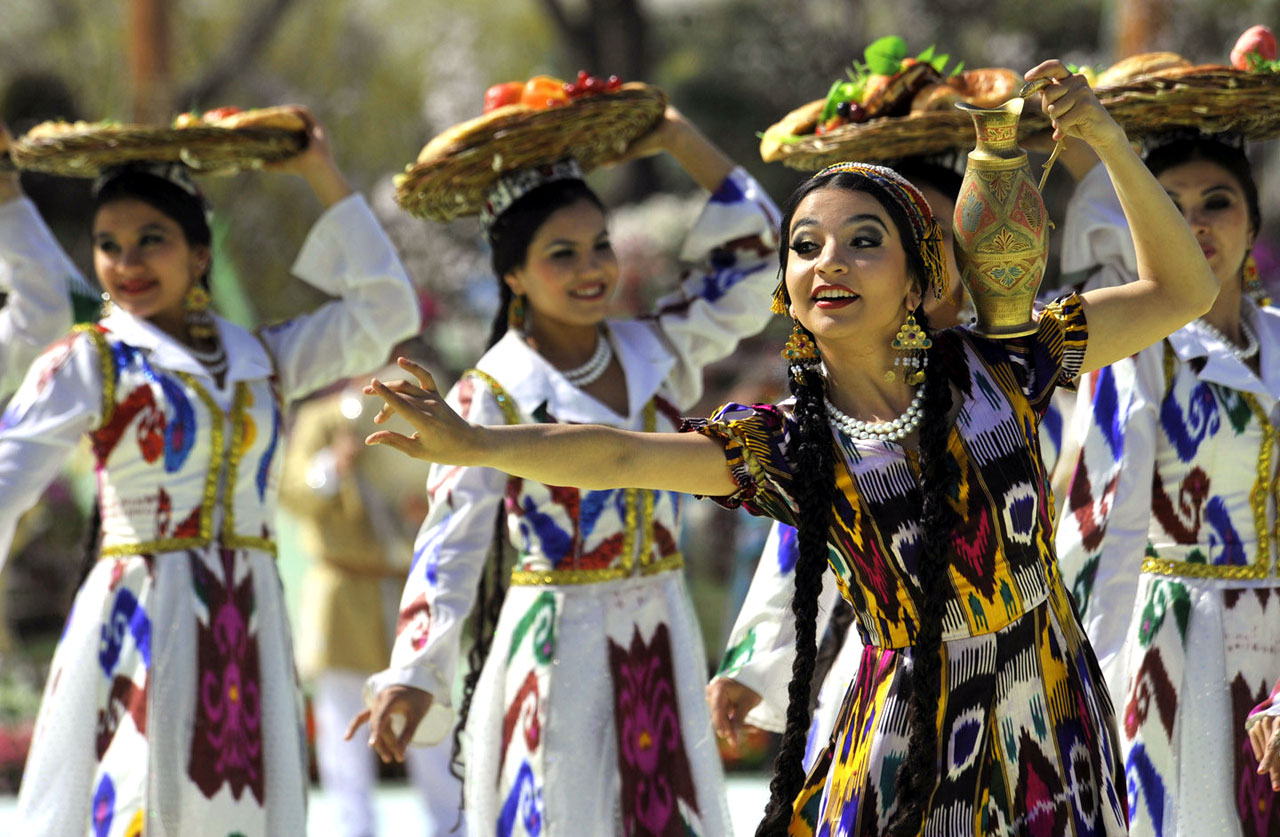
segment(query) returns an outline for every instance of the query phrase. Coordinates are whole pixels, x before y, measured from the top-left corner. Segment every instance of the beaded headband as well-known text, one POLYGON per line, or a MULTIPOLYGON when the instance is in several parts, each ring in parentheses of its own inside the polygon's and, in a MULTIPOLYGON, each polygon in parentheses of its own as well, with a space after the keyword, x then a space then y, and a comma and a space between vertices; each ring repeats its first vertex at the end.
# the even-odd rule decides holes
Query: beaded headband
MULTIPOLYGON (((890 168, 858 162, 841 162, 830 165, 813 175, 811 180, 837 173, 847 173, 862 177, 878 185, 902 211, 911 225, 914 243, 921 257, 926 272, 925 287, 932 286, 936 298, 941 299, 948 293, 949 282, 946 257, 941 229, 923 195, 914 185, 890 168)), ((786 315, 789 307, 784 277, 774 291, 771 309, 775 314, 786 315)))
POLYGON ((495 220, 521 198, 535 189, 553 182, 564 180, 582 180, 585 176, 576 159, 568 158, 554 163, 526 168, 506 174, 498 178, 489 190, 479 214, 482 227, 487 234, 495 220))
POLYGON ((212 225, 212 209, 193 179, 187 166, 177 162, 150 162, 137 161, 107 168, 94 181, 92 193, 95 197, 107 183, 123 175, 136 173, 148 175, 165 181, 187 193, 199 202, 207 224, 212 225))

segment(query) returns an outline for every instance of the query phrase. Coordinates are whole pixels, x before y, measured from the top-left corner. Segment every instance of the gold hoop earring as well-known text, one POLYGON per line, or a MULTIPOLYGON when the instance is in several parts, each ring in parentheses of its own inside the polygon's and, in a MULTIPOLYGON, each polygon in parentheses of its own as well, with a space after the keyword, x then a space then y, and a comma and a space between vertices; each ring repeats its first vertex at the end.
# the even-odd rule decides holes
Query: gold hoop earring
MULTIPOLYGON (((906 320, 895 335, 891 345, 894 350, 899 353, 894 359, 894 367, 903 367, 903 382, 909 385, 918 385, 925 380, 925 366, 927 362, 924 352, 932 346, 932 340, 914 318, 914 311, 910 311, 906 320)), ((892 382, 898 378, 895 370, 890 370, 885 373, 885 381, 892 382)))

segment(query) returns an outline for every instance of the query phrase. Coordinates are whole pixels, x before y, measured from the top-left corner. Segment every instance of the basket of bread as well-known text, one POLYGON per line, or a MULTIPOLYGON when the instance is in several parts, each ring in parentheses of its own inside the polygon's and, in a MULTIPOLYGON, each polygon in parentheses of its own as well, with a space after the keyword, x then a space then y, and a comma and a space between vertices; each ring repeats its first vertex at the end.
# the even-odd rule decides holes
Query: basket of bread
MULTIPOLYGON (((811 171, 841 160, 884 161, 919 155, 939 154, 973 146, 974 137, 973 119, 953 106, 961 102, 981 107, 994 107, 1019 94, 1023 77, 1014 70, 1002 68, 964 69, 963 62, 948 71, 949 55, 937 54, 932 46, 916 56, 908 56, 905 40, 889 35, 867 46, 863 60, 854 62, 844 77, 833 82, 826 96, 795 109, 762 133, 760 151, 763 160, 811 171)), ((1019 128, 1023 135, 1042 130, 1049 120, 1038 113, 1025 115, 1019 128)))
POLYGON ((411 215, 441 222, 479 212, 493 183, 503 174, 572 157, 585 171, 621 159, 633 141, 653 129, 661 119, 668 100, 661 89, 642 83, 596 78, 583 71, 573 83, 546 76, 492 86, 486 94, 483 115, 454 126, 432 139, 395 180, 397 203, 411 215))
POLYGON ((37 125, 15 141, 10 153, 18 168, 76 177, 94 177, 107 167, 135 161, 182 162, 196 173, 232 173, 296 155, 306 144, 307 122, 291 107, 274 107, 244 110, 227 106, 203 113, 182 113, 167 126, 93 122, 48 121, 37 125))

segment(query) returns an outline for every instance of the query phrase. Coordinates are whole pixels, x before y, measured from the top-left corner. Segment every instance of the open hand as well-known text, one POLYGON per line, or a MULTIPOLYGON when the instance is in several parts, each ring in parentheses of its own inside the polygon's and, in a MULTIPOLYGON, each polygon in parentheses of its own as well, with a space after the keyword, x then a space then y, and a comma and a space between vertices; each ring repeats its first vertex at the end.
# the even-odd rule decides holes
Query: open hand
POLYGON ((381 444, 418 459, 445 464, 466 465, 475 464, 475 458, 482 446, 479 438, 483 430, 469 424, 450 408, 438 391, 430 373, 418 364, 401 356, 397 361, 399 366, 417 378, 417 385, 404 379, 386 384, 375 378, 364 390, 366 394, 379 396, 386 402, 374 418, 375 424, 385 424, 394 414, 403 417, 415 430, 410 436, 387 430, 376 431, 365 439, 367 445, 381 444))
POLYGON ((428 692, 408 686, 391 686, 378 693, 373 706, 362 711, 352 719, 343 739, 350 740, 359 728, 367 721, 370 725, 369 745, 385 763, 404 761, 406 750, 419 724, 433 703, 433 696, 428 692))
POLYGON ((712 726, 718 736, 727 741, 731 754, 736 754, 741 743, 742 733, 746 715, 762 701, 761 696, 753 690, 728 677, 717 677, 706 688, 706 699, 710 710, 712 726))
POLYGON ((1042 107, 1053 122, 1054 130, 1052 138, 1056 141, 1066 137, 1078 137, 1094 148, 1127 142, 1124 132, 1101 104, 1082 74, 1072 74, 1060 61, 1053 59, 1042 63, 1025 74, 1025 80, 1047 79, 1049 83, 1042 91, 1042 107))
POLYGON ((1259 761, 1258 774, 1270 773, 1272 789, 1280 792, 1280 716, 1272 715, 1264 715, 1249 729, 1249 738, 1255 757, 1259 761))

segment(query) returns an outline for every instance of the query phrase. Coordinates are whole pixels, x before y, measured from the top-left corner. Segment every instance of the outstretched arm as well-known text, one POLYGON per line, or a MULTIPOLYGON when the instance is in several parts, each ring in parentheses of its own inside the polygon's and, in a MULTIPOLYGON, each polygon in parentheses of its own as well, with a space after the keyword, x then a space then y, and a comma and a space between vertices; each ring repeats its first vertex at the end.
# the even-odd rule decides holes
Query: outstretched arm
POLYGON ((1043 78, 1052 80, 1043 92, 1045 109, 1055 123, 1054 138, 1078 136, 1097 153, 1114 184, 1133 237, 1137 259, 1137 279, 1123 286, 1097 289, 1083 294, 1089 327, 1089 338, 1081 372, 1088 372, 1127 357, 1157 342, 1208 310, 1218 294, 1218 283, 1191 231, 1171 199, 1132 148, 1123 131, 1100 104, 1082 76, 1072 74, 1058 61, 1047 61, 1027 73, 1027 80, 1043 78))
POLYGON ((736 165, 731 159, 673 106, 668 106, 661 121, 647 134, 639 138, 628 148, 623 160, 635 159, 656 154, 665 151, 675 159, 692 179, 709 192, 716 192, 736 165))
POLYGON ((731 495, 738 487, 731 475, 720 443, 695 433, 643 433, 592 425, 537 424, 487 427, 468 424, 445 403, 429 372, 407 358, 399 358, 399 365, 418 379, 417 385, 405 380, 385 384, 375 378, 365 392, 378 395, 386 402, 374 420, 381 425, 398 413, 415 431, 409 436, 384 429, 368 436, 366 444, 385 444, 412 457, 444 464, 487 467, 547 484, 596 490, 622 487, 662 490, 714 496, 731 495))

